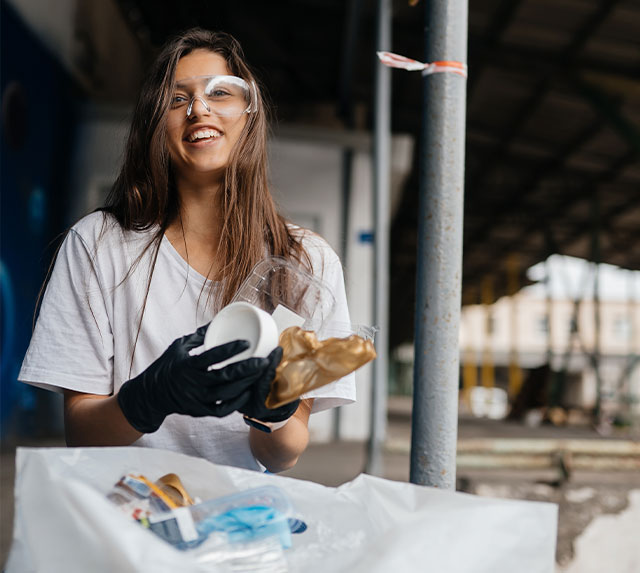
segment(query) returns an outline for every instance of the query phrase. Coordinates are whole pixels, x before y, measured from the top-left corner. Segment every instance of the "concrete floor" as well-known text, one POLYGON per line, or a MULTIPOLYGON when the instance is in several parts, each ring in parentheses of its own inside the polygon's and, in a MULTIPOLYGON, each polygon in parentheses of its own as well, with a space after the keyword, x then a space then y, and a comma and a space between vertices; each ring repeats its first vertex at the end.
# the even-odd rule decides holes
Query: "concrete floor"
MULTIPOLYGON (((634 490, 640 491, 640 476, 638 471, 572 471, 568 480, 560 480, 557 468, 520 470, 503 468, 481 469, 459 467, 457 471, 458 485, 457 489, 485 496, 555 502, 559 504, 559 518, 557 552, 558 572, 574 572, 570 565, 577 559, 586 559, 576 554, 576 546, 580 547, 580 539, 591 523, 603 516, 612 516, 613 521, 606 525, 607 531, 614 531, 618 521, 623 529, 631 517, 627 516, 630 496, 634 490)), ((295 467, 283 475, 334 486, 350 481, 363 471, 366 463, 366 444, 359 442, 337 442, 325 444, 312 444, 295 467)), ((601 441, 600 436, 589 428, 566 428, 542 427, 534 429, 517 424, 484 420, 461 419, 458 431, 459 440, 482 437, 489 438, 526 438, 536 440, 563 439, 590 439, 601 441)), ((411 427, 407 409, 396 407, 389 417, 388 440, 397 446, 383 452, 383 477, 394 480, 408 481, 410 460, 408 450, 411 427), (407 447, 396 447, 402 443, 407 447)), ((5 445, 0 457, 0 562, 5 563, 12 536, 14 465, 15 448, 5 445)), ((623 565, 633 558, 616 545, 615 555, 607 555, 603 544, 604 554, 600 556, 606 565, 604 569, 625 573, 624 569, 616 569, 616 559, 623 565)), ((13 445, 42 446, 62 446, 61 438, 25 442, 13 445)), ((627 553, 638 550, 635 543, 628 543, 627 553)), ((594 566, 598 563, 596 557, 591 556, 587 558, 594 566)), ((640 566, 640 556, 636 563, 640 566)))

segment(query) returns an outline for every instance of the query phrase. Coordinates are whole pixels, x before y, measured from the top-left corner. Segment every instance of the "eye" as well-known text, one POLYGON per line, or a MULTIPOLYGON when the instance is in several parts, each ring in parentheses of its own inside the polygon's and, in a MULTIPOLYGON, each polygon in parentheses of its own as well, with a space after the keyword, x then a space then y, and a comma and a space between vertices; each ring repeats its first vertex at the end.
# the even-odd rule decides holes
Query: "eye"
POLYGON ((178 107, 185 104, 187 102, 187 98, 183 95, 177 94, 172 97, 171 104, 173 108, 178 107))
POLYGON ((218 98, 227 96, 231 95, 229 92, 224 89, 220 88, 218 88, 213 90, 208 94, 210 97, 214 97, 218 98))

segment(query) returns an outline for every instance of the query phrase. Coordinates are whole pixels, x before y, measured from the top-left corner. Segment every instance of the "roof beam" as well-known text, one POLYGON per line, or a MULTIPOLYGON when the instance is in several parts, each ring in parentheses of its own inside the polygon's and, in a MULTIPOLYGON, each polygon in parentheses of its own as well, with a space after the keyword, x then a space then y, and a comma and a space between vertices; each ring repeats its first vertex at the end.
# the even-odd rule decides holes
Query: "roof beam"
POLYGON ((614 8, 617 0, 604 0, 600 5, 586 20, 576 33, 573 40, 561 54, 548 62, 548 66, 543 71, 543 75, 537 82, 531 94, 517 112, 515 118, 509 124, 508 130, 502 135, 500 143, 490 159, 485 165, 480 174, 473 177, 473 186, 468 196, 467 201, 472 204, 479 200, 488 175, 503 158, 507 149, 543 100, 555 75, 560 71, 566 74, 566 67, 572 63, 576 56, 594 32, 602 23, 614 8))
POLYGON ((582 78, 572 74, 569 79, 577 91, 618 134, 636 154, 640 154, 640 133, 635 126, 620 113, 619 107, 611 99, 608 95, 589 82, 584 81, 582 78))
MULTIPOLYGON (((508 27, 512 20, 514 15, 522 3, 522 0, 503 0, 495 11, 493 18, 487 27, 481 41, 483 45, 490 49, 494 49, 500 43, 503 33, 508 27)), ((474 61, 475 73, 470 75, 468 83, 468 101, 471 101, 477 84, 477 80, 480 76, 486 60, 481 53, 479 58, 474 61)))
MULTIPOLYGON (((523 227, 519 240, 498 241, 492 245, 492 253, 508 253, 520 251, 534 232, 541 227, 541 220, 549 227, 564 220, 566 208, 575 202, 587 196, 600 186, 614 180, 624 168, 636 160, 635 153, 627 153, 612 162, 607 170, 592 179, 588 185, 568 189, 569 192, 563 193, 553 213, 549 213, 545 206, 539 207, 537 211, 532 214, 530 223, 523 227)), ((469 273, 462 280, 466 282, 471 277, 482 276, 502 264, 503 257, 492 259, 491 266, 481 264, 469 269, 469 273)), ((569 240, 556 237, 558 245, 561 249, 563 244, 569 244, 589 231, 583 224, 569 240)), ((623 208, 618 206, 610 210, 603 218, 605 221, 611 219, 613 214, 618 215, 623 208)), ((473 260, 473 256, 468 256, 468 260, 473 260)))
MULTIPOLYGON (((510 201, 504 206, 503 212, 511 212, 516 210, 522 206, 528 196, 549 174, 562 168, 567 158, 575 152, 599 132, 602 127, 602 122, 598 121, 584 129, 575 137, 566 144, 563 149, 551 157, 528 179, 529 183, 517 193, 512 194, 510 201)), ((484 238, 490 229, 496 226, 496 219, 495 216, 469 238, 469 244, 475 244, 484 238)), ((488 218, 490 214, 495 214, 496 205, 490 205, 484 210, 488 218)), ((479 197, 485 195, 481 193, 479 197)))

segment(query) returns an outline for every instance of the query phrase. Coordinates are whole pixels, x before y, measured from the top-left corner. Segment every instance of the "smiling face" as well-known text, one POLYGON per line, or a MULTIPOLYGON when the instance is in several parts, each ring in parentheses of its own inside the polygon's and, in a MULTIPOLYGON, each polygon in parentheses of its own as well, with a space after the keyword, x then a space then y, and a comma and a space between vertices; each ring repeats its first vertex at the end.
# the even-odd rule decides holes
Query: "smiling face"
MULTIPOLYGON (((190 106, 180 105, 170 109, 167 122, 167 146, 178 183, 182 180, 199 181, 205 183, 221 182, 233 148, 238 140, 247 121, 247 113, 229 116, 217 114, 215 108, 206 104, 207 100, 203 92, 197 89, 192 93, 177 92, 178 100, 193 98, 190 106), (187 116, 187 107, 190 112, 187 116)), ((184 80, 204 76, 218 76, 231 75, 223 56, 208 50, 198 49, 181 58, 176 66, 175 82, 178 87, 184 80)))

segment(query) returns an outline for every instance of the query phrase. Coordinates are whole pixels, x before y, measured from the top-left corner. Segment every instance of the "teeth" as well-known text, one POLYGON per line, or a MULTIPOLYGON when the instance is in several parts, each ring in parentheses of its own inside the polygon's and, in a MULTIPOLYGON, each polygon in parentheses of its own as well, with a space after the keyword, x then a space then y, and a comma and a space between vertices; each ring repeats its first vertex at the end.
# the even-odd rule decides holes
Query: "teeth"
POLYGON ((204 130, 199 130, 191 134, 188 139, 191 142, 198 140, 210 138, 215 138, 221 136, 221 133, 216 130, 210 129, 202 129, 204 130))

